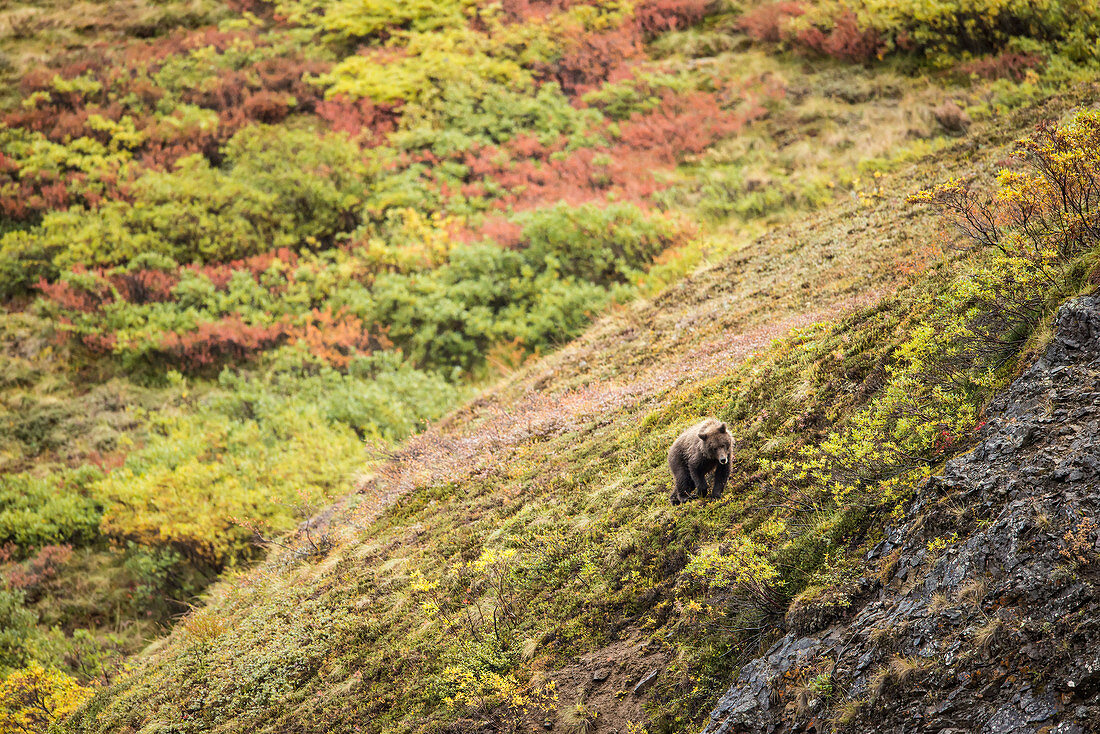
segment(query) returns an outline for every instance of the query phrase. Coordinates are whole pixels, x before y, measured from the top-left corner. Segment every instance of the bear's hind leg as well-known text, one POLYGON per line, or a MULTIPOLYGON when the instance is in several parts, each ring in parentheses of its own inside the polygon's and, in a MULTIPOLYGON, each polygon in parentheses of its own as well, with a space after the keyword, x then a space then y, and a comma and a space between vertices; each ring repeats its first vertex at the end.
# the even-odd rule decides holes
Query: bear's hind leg
POLYGON ((673 505, 677 505, 690 499, 694 489, 694 485, 688 471, 681 467, 677 467, 673 472, 675 482, 675 486, 671 496, 673 505))

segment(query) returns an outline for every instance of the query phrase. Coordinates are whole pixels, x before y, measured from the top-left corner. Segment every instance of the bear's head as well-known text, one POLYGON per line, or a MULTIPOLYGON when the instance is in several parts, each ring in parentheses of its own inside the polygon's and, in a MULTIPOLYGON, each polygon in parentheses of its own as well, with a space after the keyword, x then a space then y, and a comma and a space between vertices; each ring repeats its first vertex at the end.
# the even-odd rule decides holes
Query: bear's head
POLYGON ((703 443, 706 455, 722 464, 728 464, 731 453, 733 441, 731 435, 728 431, 726 423, 722 422, 715 426, 709 427, 699 432, 699 436, 703 443))

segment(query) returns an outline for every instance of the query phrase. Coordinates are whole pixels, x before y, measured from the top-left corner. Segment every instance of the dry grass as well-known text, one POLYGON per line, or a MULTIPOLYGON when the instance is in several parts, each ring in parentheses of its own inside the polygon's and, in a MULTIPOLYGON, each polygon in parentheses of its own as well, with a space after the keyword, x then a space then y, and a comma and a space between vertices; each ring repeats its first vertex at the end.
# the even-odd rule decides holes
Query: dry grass
POLYGON ((953 500, 949 500, 946 504, 947 512, 956 524, 962 524, 970 512, 970 508, 964 503, 953 500))
POLYGON ((983 601, 988 593, 988 582, 984 579, 974 579, 960 586, 956 592, 956 600, 959 602, 976 610, 980 609, 983 601))
POLYGON ((991 617, 987 622, 976 630, 973 637, 976 646, 981 650, 984 655, 988 655, 1000 639, 1004 630, 1004 624, 998 617, 991 617))
POLYGON ((885 626, 873 628, 869 636, 870 641, 878 648, 888 649, 894 646, 896 642, 905 632, 908 628, 908 622, 900 625, 885 626))
POLYGON ((870 677, 868 684, 875 699, 881 697, 889 686, 898 686, 902 685, 924 670, 930 665, 930 661, 913 656, 892 655, 884 666, 875 671, 870 677))
POLYGON ((937 614, 951 608, 952 604, 948 596, 942 592, 937 592, 932 595, 929 607, 930 611, 937 614))
POLYGON ((598 712, 586 706, 582 701, 578 701, 575 705, 562 710, 561 715, 567 731, 571 734, 592 734, 596 729, 598 716, 598 712))
POLYGON ((213 610, 204 608, 195 611, 183 621, 182 627, 187 638, 200 645, 208 644, 224 633, 226 629, 226 624, 222 617, 213 610))
POLYGON ((866 702, 862 700, 848 700, 838 706, 829 722, 837 729, 842 730, 850 726, 855 723, 862 711, 866 702))
POLYGON ((888 583, 893 577, 896 571, 901 555, 901 550, 900 548, 893 551, 883 559, 877 575, 880 582, 884 585, 888 583))
POLYGON ((927 661, 914 657, 904 657, 895 655, 891 657, 888 663, 888 668, 890 677, 893 682, 900 685, 904 683, 917 672, 927 666, 927 661))

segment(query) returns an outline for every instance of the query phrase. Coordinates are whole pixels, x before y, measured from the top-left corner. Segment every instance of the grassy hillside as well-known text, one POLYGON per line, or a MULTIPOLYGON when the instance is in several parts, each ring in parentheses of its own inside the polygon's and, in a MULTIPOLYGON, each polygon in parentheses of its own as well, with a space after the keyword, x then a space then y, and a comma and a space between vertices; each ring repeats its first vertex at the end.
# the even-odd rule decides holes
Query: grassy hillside
POLYGON ((842 601, 861 554, 923 475, 967 442, 991 391, 1009 374, 1053 303, 1091 283, 1090 239, 1050 250, 1050 241, 1078 227, 1038 180, 996 174, 1057 158, 1086 169, 1090 130, 1012 158, 1014 138, 1093 100, 1092 8, 1058 21, 1020 5, 980 7, 963 23, 919 9, 816 5, 723 6, 685 0, 626 3, 321 3, 301 1, 104 7, 103 26, 53 18, 41 6, 3 40, 21 93, 7 103, 0 132, 0 291, 3 295, 0 443, 0 666, 9 727, 43 727, 94 696, 65 726, 78 730, 439 730, 542 725, 689 729, 734 670, 793 614, 842 601), (663 452, 680 429, 703 414, 731 422, 739 460, 725 499, 671 508, 663 452), (953 230, 937 211, 980 212, 951 176, 1002 189, 996 233, 953 230), (201 603, 121 672, 121 660, 158 636, 220 575, 201 603), (1044 210, 1037 242, 1020 211, 1044 210), (637 695, 629 688, 652 669, 659 674, 637 695), (921 204, 906 197, 941 183, 921 204), (27 60, 51 48, 48 67, 27 60))
MULTIPOLYGON (((1033 109, 880 178, 878 196, 848 199, 755 241, 650 300, 626 306, 603 318, 579 340, 517 373, 406 446, 392 463, 360 481, 360 492, 310 532, 333 542, 331 551, 284 553, 216 588, 206 605, 140 658, 137 669, 94 701, 72 724, 75 730, 271 731, 528 729, 547 721, 573 729, 691 730, 740 664, 781 631, 785 615, 823 613, 844 602, 845 582, 862 573, 862 554, 919 480, 970 439, 984 401, 1026 351, 1020 342, 990 357, 958 347, 991 332, 958 306, 963 299, 986 317, 999 311, 968 288, 1004 289, 1003 262, 985 251, 944 253, 926 247, 938 218, 905 202, 903 192, 958 174, 990 179, 1016 130, 1092 98, 1071 97, 1033 109), (664 452, 673 437, 700 414, 728 420, 738 442, 737 465, 723 499, 671 507, 664 452), (650 670, 659 674, 642 696, 631 689, 650 670), (953 381, 927 377, 954 366, 953 381), (377 497, 397 502, 379 512, 377 497)), ((1034 286, 1036 324, 1062 296, 1091 286, 1095 256, 1085 248, 1050 267, 1059 287, 1034 286)))

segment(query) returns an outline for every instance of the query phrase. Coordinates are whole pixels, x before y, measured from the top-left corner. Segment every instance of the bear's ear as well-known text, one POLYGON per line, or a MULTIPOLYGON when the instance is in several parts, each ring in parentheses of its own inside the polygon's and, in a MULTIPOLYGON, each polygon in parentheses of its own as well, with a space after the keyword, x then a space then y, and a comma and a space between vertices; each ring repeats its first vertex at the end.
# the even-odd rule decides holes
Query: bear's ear
POLYGON ((725 422, 721 422, 717 429, 718 434, 719 433, 726 433, 727 431, 727 425, 725 422))
POLYGON ((698 434, 699 438, 704 441, 708 438, 709 434, 706 430, 701 430, 698 434))

